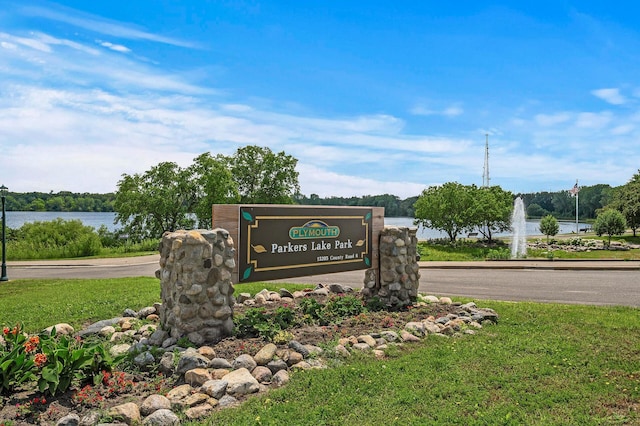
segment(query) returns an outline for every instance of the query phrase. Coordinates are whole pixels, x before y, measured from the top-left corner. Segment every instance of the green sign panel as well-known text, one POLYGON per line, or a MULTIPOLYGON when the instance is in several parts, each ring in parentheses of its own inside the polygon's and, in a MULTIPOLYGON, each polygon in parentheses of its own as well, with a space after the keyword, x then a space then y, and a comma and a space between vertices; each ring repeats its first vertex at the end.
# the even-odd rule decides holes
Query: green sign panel
POLYGON ((240 210, 239 245, 239 281, 258 281, 371 268, 372 244, 372 208, 327 208, 270 206, 241 206, 240 210))

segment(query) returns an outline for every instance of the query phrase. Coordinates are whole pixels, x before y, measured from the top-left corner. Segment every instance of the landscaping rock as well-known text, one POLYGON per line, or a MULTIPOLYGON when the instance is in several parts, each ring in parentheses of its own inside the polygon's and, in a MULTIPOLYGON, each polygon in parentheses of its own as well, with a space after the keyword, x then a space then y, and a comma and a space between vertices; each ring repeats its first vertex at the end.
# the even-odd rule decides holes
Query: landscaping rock
POLYGON ((108 410, 108 415, 114 418, 122 421, 129 425, 135 424, 141 422, 141 417, 140 412, 138 407, 135 403, 131 402, 115 406, 108 410))
POLYGON ((201 391, 205 393, 211 397, 219 400, 223 397, 226 391, 228 386, 228 382, 224 380, 209 380, 202 385, 201 391))
POLYGON ((148 416, 156 411, 164 409, 169 410, 171 409, 171 401, 166 397, 162 395, 154 394, 146 398, 142 403, 139 408, 142 416, 148 416))
POLYGON ((116 357, 121 355, 127 353, 131 347, 131 345, 127 344, 117 344, 119 345, 115 345, 110 348, 109 352, 112 357, 116 357))
POLYGON ((281 370, 285 370, 289 367, 288 366, 286 362, 280 359, 270 361, 267 365, 267 369, 268 367, 272 373, 272 374, 276 374, 276 373, 281 370))
POLYGON ((246 368, 250 373, 257 365, 257 364, 253 357, 247 354, 242 354, 235 359, 232 364, 232 368, 235 369, 246 368))
POLYGON ((287 384, 290 380, 290 378, 289 374, 287 370, 280 370, 274 374, 272 378, 272 383, 277 386, 283 386, 287 384))
POLYGON ((205 417, 209 415, 213 411, 214 407, 207 403, 205 403, 195 407, 192 407, 185 411, 185 415, 188 419, 193 420, 205 417))
POLYGON ((143 425, 166 426, 180 425, 180 420, 178 416, 169 409, 160 409, 155 411, 150 415, 144 419, 142 423, 143 425))
POLYGON ((277 346, 273 343, 269 343, 262 348, 253 358, 257 364, 263 366, 268 364, 272 360, 275 355, 277 350, 277 346))
POLYGON ((183 352, 180 356, 176 372, 179 374, 183 374, 190 370, 197 368, 204 368, 208 367, 209 363, 209 359, 201 355, 193 348, 190 348, 183 352))
POLYGON ((55 426, 75 426, 79 425, 80 421, 80 417, 76 414, 72 413, 65 416, 58 420, 58 421, 55 426))
POLYGON ((227 393, 233 396, 241 396, 258 392, 259 388, 259 383, 250 373, 245 367, 231 372, 224 377, 224 380, 228 382, 227 393))
POLYGON ((199 387, 208 381, 213 379, 211 373, 207 369, 203 368, 195 368, 197 369, 190 370, 185 373, 185 379, 184 377, 185 382, 189 384, 193 387, 199 387))
POLYGON ((251 371, 252 376, 260 383, 267 383, 271 381, 272 377, 272 373, 270 369, 264 366, 257 366, 257 367, 252 370, 254 371, 251 371))
POLYGON ((100 330, 106 326, 112 326, 119 323, 122 319, 122 317, 118 317, 116 318, 108 319, 99 321, 93 324, 78 332, 77 335, 81 337, 84 337, 88 335, 97 334, 101 331, 100 330))

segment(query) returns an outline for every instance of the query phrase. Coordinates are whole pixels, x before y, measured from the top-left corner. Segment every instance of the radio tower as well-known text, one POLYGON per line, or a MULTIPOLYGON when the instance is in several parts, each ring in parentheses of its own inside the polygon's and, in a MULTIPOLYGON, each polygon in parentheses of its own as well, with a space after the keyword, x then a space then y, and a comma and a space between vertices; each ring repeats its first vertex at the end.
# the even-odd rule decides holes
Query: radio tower
POLYGON ((483 171, 483 187, 488 187, 490 186, 489 165, 489 151, 488 138, 488 134, 485 134, 486 137, 485 150, 484 164, 483 171))

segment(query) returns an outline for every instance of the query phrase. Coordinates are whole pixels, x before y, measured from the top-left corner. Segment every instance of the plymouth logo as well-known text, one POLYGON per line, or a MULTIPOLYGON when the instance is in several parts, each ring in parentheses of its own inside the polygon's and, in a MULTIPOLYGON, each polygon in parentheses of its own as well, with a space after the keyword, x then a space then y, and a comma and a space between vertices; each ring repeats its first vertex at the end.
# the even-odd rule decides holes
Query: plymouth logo
POLYGON ((289 237, 292 239, 305 239, 328 238, 337 238, 340 234, 340 228, 337 226, 328 226, 325 222, 318 220, 312 220, 299 227, 292 227, 289 231, 289 237))

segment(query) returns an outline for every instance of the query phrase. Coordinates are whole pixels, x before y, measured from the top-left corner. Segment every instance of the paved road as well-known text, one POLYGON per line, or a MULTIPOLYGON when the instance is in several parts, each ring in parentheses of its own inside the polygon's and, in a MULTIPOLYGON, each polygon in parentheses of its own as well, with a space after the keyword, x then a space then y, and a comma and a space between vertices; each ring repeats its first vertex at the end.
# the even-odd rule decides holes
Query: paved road
MULTIPOLYGON (((427 294, 450 296, 461 296, 483 299, 514 301, 533 301, 590 304, 640 306, 640 262, 574 261, 511 261, 505 262, 422 262, 419 292, 427 294)), ((8 275, 11 280, 23 278, 88 278, 154 276, 158 267, 158 255, 121 259, 103 259, 71 261, 13 262, 8 263, 8 275)), ((360 289, 363 279, 363 270, 341 273, 293 278, 279 281, 317 284, 338 282, 360 289)))
POLYGON ((61 278, 65 279, 74 278, 92 279, 97 278, 116 278, 146 276, 155 276, 155 271, 159 269, 159 255, 150 255, 137 257, 106 259, 94 259, 47 261, 20 261, 7 263, 7 275, 10 280, 25 279, 54 278, 61 278))

